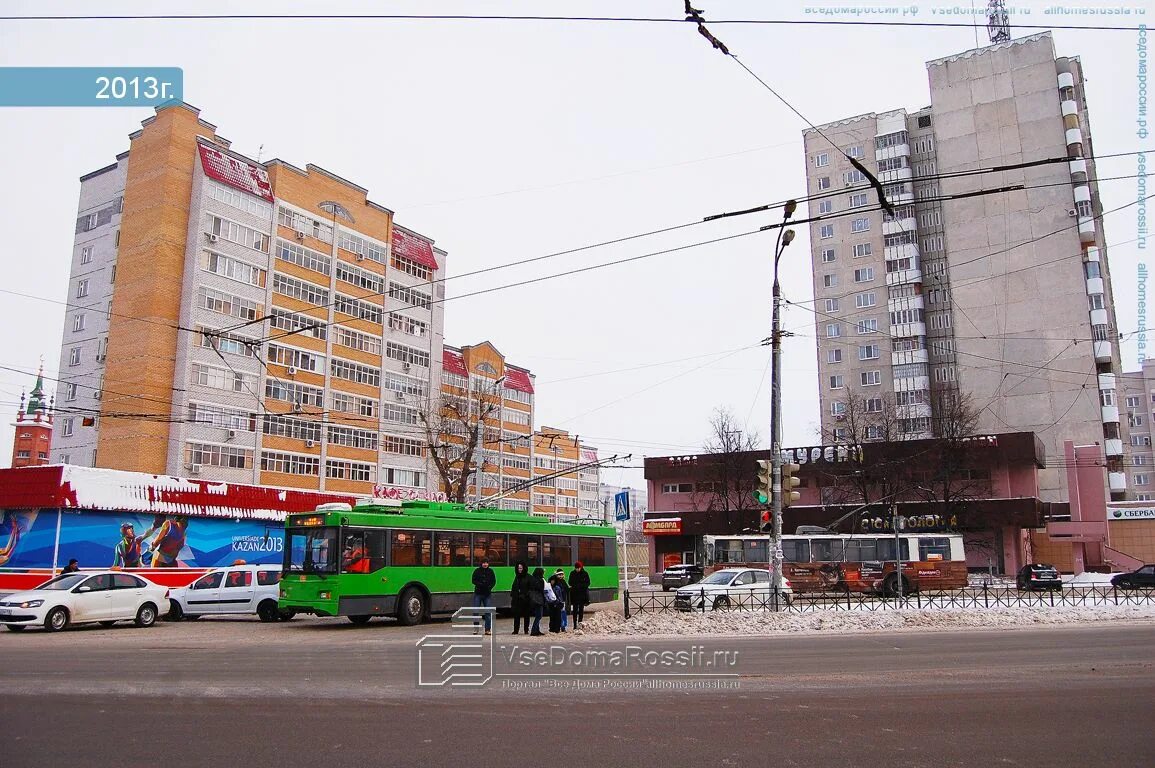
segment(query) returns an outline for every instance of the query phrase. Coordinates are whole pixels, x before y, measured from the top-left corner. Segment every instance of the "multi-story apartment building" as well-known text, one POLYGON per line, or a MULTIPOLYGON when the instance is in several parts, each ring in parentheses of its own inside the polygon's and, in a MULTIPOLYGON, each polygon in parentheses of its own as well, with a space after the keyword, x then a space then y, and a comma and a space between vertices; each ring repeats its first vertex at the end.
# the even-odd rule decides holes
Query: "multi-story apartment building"
POLYGON ((1155 450, 1152 446, 1152 424, 1155 419, 1155 359, 1144 360, 1142 370, 1122 373, 1121 377, 1129 445, 1124 450, 1128 492, 1129 499, 1141 501, 1155 501, 1155 450))
POLYGON ((377 485, 425 491, 430 486, 425 443, 413 420, 413 408, 428 405, 431 382, 441 382, 445 254, 423 236, 394 224, 392 211, 368 199, 366 189, 311 164, 302 169, 278 159, 260 163, 236 153, 193 106, 178 104, 157 108, 115 163, 83 177, 69 287, 70 307, 61 350, 60 428, 52 450, 53 461, 161 474, 194 475, 221 481, 370 494, 377 485))
MULTIPOLYGON (((863 440, 930 437, 942 427, 943 405, 957 391, 971 396, 981 432, 1035 431, 1052 457, 1061 457, 1064 440, 1103 445, 1111 497, 1120 499, 1126 490, 1116 379, 1120 364, 1082 64, 1078 57, 1056 57, 1051 33, 1040 33, 928 62, 931 105, 914 112, 898 109, 839 120, 804 132, 810 215, 821 218, 810 224, 823 433, 830 438, 863 440), (856 157, 882 184, 895 215, 882 212, 868 178, 854 168, 846 156, 856 157)), ((1056 465, 1040 474, 1041 496, 1048 501, 1066 498, 1064 472, 1056 465)))
POLYGON ((559 429, 545 426, 533 434, 533 475, 537 480, 532 489, 532 512, 539 514, 546 514, 558 519, 577 518, 602 518, 599 490, 600 470, 598 466, 588 467, 589 463, 598 461, 598 449, 581 442, 580 437, 559 429), (551 478, 542 477, 567 470, 574 470, 551 478))

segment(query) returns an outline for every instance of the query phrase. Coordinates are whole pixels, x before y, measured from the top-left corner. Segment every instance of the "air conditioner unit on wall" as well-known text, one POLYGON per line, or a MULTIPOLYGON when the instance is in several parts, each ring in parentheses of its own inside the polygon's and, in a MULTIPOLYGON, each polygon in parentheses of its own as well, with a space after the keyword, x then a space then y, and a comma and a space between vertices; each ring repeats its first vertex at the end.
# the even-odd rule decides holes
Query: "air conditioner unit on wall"
POLYGON ((407 372, 411 370, 411 363, 406 362, 402 364, 402 369, 407 372))
POLYGON ((305 232, 301 230, 297 230, 295 233, 296 239, 300 240, 304 240, 306 234, 305 232))
POLYGON ((191 475, 199 475, 201 472, 201 464, 190 464, 189 467, 189 471, 191 475))
POLYGON ((93 394, 93 398, 98 400, 101 399, 102 394, 102 390, 94 390, 93 394))
POLYGON ((395 394, 396 400, 400 401, 404 401, 406 395, 402 392, 396 392, 395 394))
POLYGON ((306 440, 305 443, 305 447, 308 448, 312 448, 315 446, 315 442, 312 440, 306 440))
POLYGON ((238 432, 234 429, 228 429, 227 432, 227 437, 228 439, 232 439, 236 437, 238 432))
POLYGON ((210 243, 214 243, 218 242, 218 235, 211 233, 207 233, 207 238, 210 243))
POLYGON ((292 376, 296 374, 298 369, 294 366, 289 366, 287 370, 288 375, 292 376))

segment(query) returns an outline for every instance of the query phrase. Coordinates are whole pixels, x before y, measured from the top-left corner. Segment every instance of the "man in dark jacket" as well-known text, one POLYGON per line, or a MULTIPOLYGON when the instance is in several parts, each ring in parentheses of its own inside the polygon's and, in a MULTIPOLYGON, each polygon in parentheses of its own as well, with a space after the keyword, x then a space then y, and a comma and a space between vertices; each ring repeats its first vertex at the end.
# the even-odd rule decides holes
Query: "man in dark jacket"
POLYGON ((532 607, 529 593, 531 577, 524 562, 515 563, 515 571, 510 593, 511 599, 511 608, 514 619, 514 635, 518 634, 523 623, 525 634, 530 634, 530 617, 532 613, 532 607))
POLYGON ((581 561, 577 561, 569 579, 569 594, 573 617, 573 627, 576 631, 584 619, 584 607, 589 604, 589 591, 591 580, 581 561))
POLYGON ((540 566, 534 570, 529 582, 529 600, 534 619, 530 636, 539 636, 543 635, 540 629, 540 622, 543 615, 543 609, 545 605, 545 596, 544 591, 545 587, 544 570, 540 566))
MULTIPOLYGON (((483 558, 479 567, 475 569, 472 578, 472 582, 474 586, 474 598, 473 603, 474 607, 482 607, 487 608, 491 607, 491 595, 496 582, 495 573, 490 569, 488 558, 483 558)), ((487 610, 484 614, 484 629, 486 636, 491 634, 491 613, 487 610)))

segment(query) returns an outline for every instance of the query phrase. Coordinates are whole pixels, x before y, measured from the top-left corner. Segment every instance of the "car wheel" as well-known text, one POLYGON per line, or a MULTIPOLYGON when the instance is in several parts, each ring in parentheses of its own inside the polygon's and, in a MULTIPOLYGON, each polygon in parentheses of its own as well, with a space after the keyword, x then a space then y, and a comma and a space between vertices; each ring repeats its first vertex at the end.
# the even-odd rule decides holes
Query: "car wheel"
POLYGON ((296 612, 292 610, 279 610, 277 616, 279 621, 286 622, 291 620, 296 616, 296 612))
POLYGON ((101 627, 108 628, 114 626, 117 622, 113 620, 109 620, 105 621, 100 621, 99 623, 101 627))
POLYGON ((46 629, 50 631, 60 631, 64 629, 69 625, 70 619, 68 612, 64 607, 55 607, 46 616, 44 624, 46 629))
POLYGON ((26 625, 18 624, 6 624, 8 630, 14 632, 20 632, 26 629, 26 625))
POLYGON ((170 600, 170 609, 168 615, 168 620, 173 621, 180 621, 185 617, 183 609, 178 601, 174 600, 170 600))
POLYGON ((717 610, 730 607, 730 600, 728 596, 723 595, 715 598, 712 605, 712 610, 717 610))
POLYGON ((270 599, 267 599, 259 604, 257 610, 257 614, 261 622, 275 622, 278 618, 278 610, 276 602, 270 599))
POLYGON ((404 625, 411 626, 420 623, 424 618, 427 610, 426 599, 423 591, 411 586, 402 593, 398 605, 397 619, 404 625))
POLYGON ((138 610, 134 622, 137 627, 145 628, 150 627, 156 622, 158 614, 157 606, 149 602, 141 606, 138 610))
POLYGON ((368 624, 372 617, 369 615, 351 615, 347 617, 350 622, 356 625, 364 625, 368 624))

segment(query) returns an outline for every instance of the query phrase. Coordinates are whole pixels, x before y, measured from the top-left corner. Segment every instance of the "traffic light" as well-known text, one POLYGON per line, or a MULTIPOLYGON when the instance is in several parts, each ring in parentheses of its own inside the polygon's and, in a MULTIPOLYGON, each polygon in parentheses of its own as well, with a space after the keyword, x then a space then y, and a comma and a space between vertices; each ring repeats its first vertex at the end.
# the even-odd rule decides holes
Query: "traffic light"
POLYGON ((796 503, 800 500, 800 493, 792 489, 799 487, 801 483, 800 479, 794 476, 800 469, 800 465, 793 463, 783 463, 782 468, 782 507, 784 508, 792 505, 796 503))
POLYGON ((760 531, 764 533, 772 530, 772 514, 770 510, 765 510, 761 513, 760 522, 760 531))
POLYGON ((769 460, 757 460, 757 484, 753 494, 756 501, 760 504, 767 505, 771 503, 773 478, 772 475, 772 462, 769 460))

